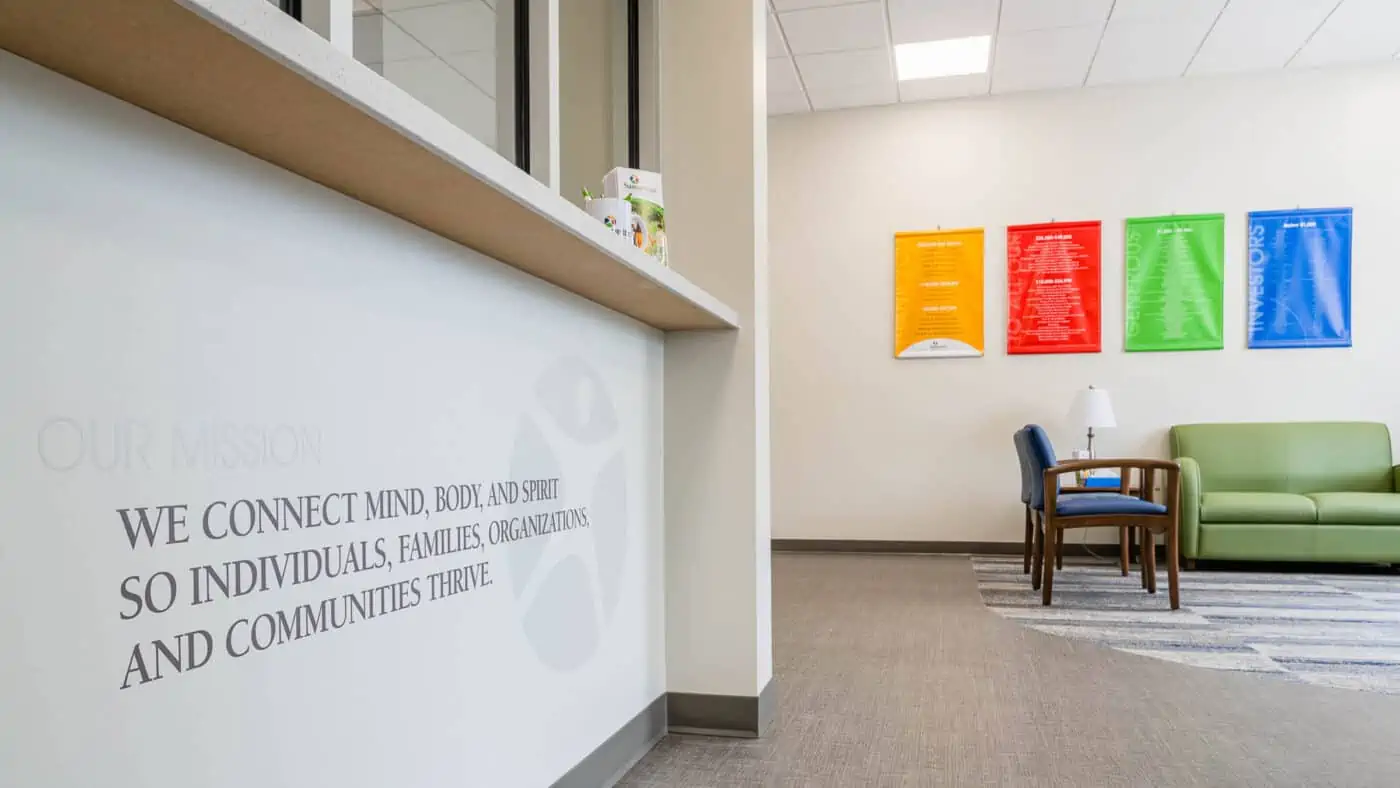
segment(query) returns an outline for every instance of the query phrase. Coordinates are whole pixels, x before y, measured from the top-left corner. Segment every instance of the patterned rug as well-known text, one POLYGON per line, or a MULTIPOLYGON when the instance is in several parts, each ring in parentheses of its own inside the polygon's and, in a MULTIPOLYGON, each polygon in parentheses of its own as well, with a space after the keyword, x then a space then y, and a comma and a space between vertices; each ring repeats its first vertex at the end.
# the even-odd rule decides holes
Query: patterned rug
POLYGON ((1159 566, 1158 594, 1152 596, 1142 590, 1136 564, 1130 577, 1122 577, 1116 564, 1066 560, 1065 568, 1055 572, 1053 607, 1043 607, 1018 557, 977 557, 972 559, 984 603, 998 614, 1048 634, 1094 641, 1116 649, 1203 668, 1280 674, 1281 678, 1343 688, 1400 694, 1400 576, 1379 573, 1347 575, 1198 571, 1181 573, 1181 610, 1170 611, 1164 570, 1159 566))

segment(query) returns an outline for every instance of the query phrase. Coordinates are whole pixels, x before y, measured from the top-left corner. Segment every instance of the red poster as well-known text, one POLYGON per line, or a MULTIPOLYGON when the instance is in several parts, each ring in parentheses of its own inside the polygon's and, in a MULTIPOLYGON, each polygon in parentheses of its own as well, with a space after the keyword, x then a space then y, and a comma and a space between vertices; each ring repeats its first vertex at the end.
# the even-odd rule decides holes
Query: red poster
POLYGON ((1007 349, 1009 354, 1100 352, 1102 348, 1100 311, 1101 223, 1094 221, 1013 226, 1008 228, 1007 254, 1008 270, 1008 320, 1007 349))

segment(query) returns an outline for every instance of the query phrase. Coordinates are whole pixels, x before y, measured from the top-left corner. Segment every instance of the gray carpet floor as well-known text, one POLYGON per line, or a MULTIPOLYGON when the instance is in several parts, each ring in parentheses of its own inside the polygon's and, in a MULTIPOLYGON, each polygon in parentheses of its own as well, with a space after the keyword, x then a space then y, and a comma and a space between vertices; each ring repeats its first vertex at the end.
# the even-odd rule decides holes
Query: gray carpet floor
POLYGON ((1036 631, 999 616, 984 606, 969 557, 781 555, 774 555, 774 626, 778 716, 769 734, 758 741, 669 735, 619 783, 634 787, 879 786, 1393 786, 1400 783, 1400 697, 1291 682, 1266 674, 1217 671, 1176 664, 1036 631))

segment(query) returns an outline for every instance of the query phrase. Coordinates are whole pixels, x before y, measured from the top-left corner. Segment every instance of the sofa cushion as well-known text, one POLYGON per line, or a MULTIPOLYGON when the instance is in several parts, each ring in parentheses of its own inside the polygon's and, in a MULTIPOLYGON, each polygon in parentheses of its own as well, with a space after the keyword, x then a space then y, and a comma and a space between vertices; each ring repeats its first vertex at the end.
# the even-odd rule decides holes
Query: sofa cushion
POLYGON ((1315 503, 1317 511, 1317 522, 1324 524, 1355 525, 1400 525, 1400 494, 1385 493, 1334 492, 1330 493, 1314 493, 1307 496, 1315 503))
POLYGON ((1376 563, 1382 562, 1391 563, 1400 562, 1400 528, 1375 527, 1371 525, 1334 525, 1325 527, 1296 528, 1313 532, 1316 538, 1315 548, 1310 560, 1376 563))
POLYGON ((1389 429, 1385 424, 1357 422, 1249 423, 1176 425, 1171 430, 1172 457, 1192 457, 1199 465, 1201 489, 1206 492, 1269 492, 1303 494, 1319 491, 1356 492, 1394 492, 1389 429))
MULTIPOLYGON (((1201 523, 1198 558, 1242 559, 1272 561, 1317 561, 1319 539, 1330 532, 1342 529, 1322 528, 1307 524, 1201 523)), ((1367 532, 1378 533, 1388 532, 1392 529, 1364 527, 1367 532)), ((1363 527, 1353 527, 1349 530, 1357 530, 1363 527)), ((1394 531, 1400 536, 1400 529, 1394 531)))
POLYGON ((1255 492, 1207 492, 1202 496, 1201 522, 1227 523, 1313 524, 1317 522, 1317 507, 1308 496, 1283 493, 1255 492))

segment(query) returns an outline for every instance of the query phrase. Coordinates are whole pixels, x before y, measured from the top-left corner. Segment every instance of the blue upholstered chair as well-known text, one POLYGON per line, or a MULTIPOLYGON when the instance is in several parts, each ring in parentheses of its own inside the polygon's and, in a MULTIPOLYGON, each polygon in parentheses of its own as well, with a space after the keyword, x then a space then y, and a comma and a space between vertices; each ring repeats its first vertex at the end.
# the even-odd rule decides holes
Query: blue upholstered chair
POLYGON ((1030 509, 1039 515, 1032 577, 1033 585, 1041 587, 1043 605, 1051 604, 1055 564, 1065 529, 1091 527, 1135 527, 1144 529, 1142 559, 1144 585, 1150 593, 1156 593, 1155 553, 1150 533, 1166 533, 1170 606, 1174 610, 1179 608, 1179 465, 1175 462, 1135 458, 1121 458, 1057 463, 1048 437, 1041 427, 1031 424, 1025 431, 1032 474, 1030 509), (1061 496, 1059 480, 1062 474, 1100 468, 1119 469, 1122 487, 1119 492, 1087 493, 1061 496), (1158 503, 1148 499, 1157 472, 1165 474, 1165 503, 1158 503), (1140 496, 1127 495, 1133 470, 1141 473, 1140 496))
POLYGON ((1024 509, 1025 520, 1023 573, 1030 574, 1032 566, 1033 540, 1038 532, 1034 520, 1031 507, 1033 484, 1033 472, 1030 458, 1029 427, 1023 427, 1015 433, 1013 437, 1021 473, 1021 499, 1024 509))
MULTIPOLYGON (((1030 433, 1031 425, 1027 425, 1015 433, 1013 437, 1021 473, 1021 500, 1024 506, 1025 518, 1023 573, 1030 574, 1032 570, 1032 560, 1038 547, 1037 536, 1040 532, 1037 522, 1037 514, 1031 507, 1031 499, 1036 473, 1033 467, 1031 457, 1030 433)), ((1037 580, 1034 587, 1039 588, 1037 580)))
MULTIPOLYGON (((1030 432, 1032 425, 1027 425, 1015 434, 1014 438, 1021 471, 1021 499, 1025 507, 1024 571, 1029 574, 1032 569, 1032 562, 1035 551, 1039 549, 1038 544, 1035 540, 1040 531, 1036 521, 1037 514, 1030 506, 1031 496, 1036 474, 1033 468, 1031 457, 1030 432)), ((1122 570, 1125 577, 1127 574, 1127 536, 1122 535, 1123 551, 1122 570)), ((1061 548, 1055 556, 1057 568, 1063 568, 1063 551, 1061 548)), ((1039 581, 1034 579, 1034 587, 1039 589, 1039 581)), ((1049 454, 1054 457, 1053 446, 1049 454)), ((1084 491, 1074 491, 1076 495, 1084 491)))

